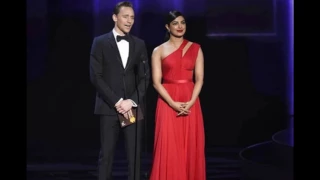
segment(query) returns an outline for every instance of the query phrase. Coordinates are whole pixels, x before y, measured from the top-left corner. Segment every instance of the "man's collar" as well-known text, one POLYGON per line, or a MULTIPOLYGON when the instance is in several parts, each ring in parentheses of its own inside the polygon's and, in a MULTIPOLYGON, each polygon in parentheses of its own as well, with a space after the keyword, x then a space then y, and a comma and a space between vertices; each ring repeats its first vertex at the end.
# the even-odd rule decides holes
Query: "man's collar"
POLYGON ((113 30, 112 31, 115 38, 119 35, 119 36, 123 36, 125 35, 121 35, 117 32, 116 31, 113 27, 113 30))
POLYGON ((116 38, 117 35, 120 35, 118 32, 117 33, 115 29, 113 29, 112 32, 115 38, 116 38))

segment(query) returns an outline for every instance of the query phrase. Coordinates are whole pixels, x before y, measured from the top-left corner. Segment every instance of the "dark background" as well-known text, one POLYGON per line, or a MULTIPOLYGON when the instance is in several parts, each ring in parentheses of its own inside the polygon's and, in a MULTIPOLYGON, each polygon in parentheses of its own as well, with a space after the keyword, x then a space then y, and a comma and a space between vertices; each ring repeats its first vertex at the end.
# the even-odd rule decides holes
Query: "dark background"
MULTIPOLYGON (((261 0, 176 0, 172 1, 164 0, 160 1, 134 0, 136 19, 132 34, 144 39, 148 48, 149 56, 155 47, 162 43, 165 34, 164 19, 169 10, 177 9, 183 12, 187 21, 187 30, 186 39, 199 43, 202 47, 205 59, 205 73, 204 84, 200 97, 204 118, 207 148, 222 146, 242 147, 270 139, 274 133, 288 127, 288 121, 290 113, 288 94, 290 90, 288 82, 288 50, 288 40, 287 1, 261 0)), ((111 31, 114 25, 111 18, 112 9, 119 0, 102 1, 98 0, 84 1, 62 0, 27 0, 27 146, 28 162, 37 159, 66 160, 72 155, 82 156, 89 151, 98 153, 99 147, 99 118, 93 115, 95 91, 89 80, 89 54, 92 41, 95 36, 111 31)), ((152 153, 154 125, 154 113, 157 94, 151 85, 146 98, 147 106, 147 123, 146 142, 148 151, 152 153)))

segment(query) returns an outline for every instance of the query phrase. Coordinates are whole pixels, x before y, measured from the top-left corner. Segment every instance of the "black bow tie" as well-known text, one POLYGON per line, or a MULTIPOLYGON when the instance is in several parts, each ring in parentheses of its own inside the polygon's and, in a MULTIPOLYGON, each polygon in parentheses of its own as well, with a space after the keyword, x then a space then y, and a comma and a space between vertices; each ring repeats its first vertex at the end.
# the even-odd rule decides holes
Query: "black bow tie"
POLYGON ((123 36, 116 35, 118 36, 116 38, 117 42, 118 42, 122 40, 122 39, 128 41, 129 43, 128 36, 127 35, 123 36))

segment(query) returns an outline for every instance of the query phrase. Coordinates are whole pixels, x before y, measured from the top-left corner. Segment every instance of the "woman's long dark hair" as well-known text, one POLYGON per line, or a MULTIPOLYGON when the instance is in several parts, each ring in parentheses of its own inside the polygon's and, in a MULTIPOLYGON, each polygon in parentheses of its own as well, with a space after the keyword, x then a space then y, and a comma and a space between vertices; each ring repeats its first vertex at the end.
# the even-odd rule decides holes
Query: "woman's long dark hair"
MULTIPOLYGON (((171 10, 167 16, 165 21, 168 26, 170 26, 170 23, 175 19, 180 16, 184 16, 183 15, 181 12, 174 10, 172 12, 171 10)), ((167 30, 165 36, 164 40, 165 42, 169 40, 170 36, 170 32, 168 31, 167 30)))

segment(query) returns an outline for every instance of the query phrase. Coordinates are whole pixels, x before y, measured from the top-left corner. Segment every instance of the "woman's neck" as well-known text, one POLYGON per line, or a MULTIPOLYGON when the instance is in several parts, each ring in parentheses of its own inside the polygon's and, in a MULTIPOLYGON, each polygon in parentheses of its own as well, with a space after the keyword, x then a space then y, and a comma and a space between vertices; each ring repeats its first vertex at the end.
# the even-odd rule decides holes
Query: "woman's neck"
POLYGON ((169 43, 172 44, 177 47, 178 45, 179 47, 184 40, 184 38, 182 37, 175 37, 171 36, 169 40, 169 43))

